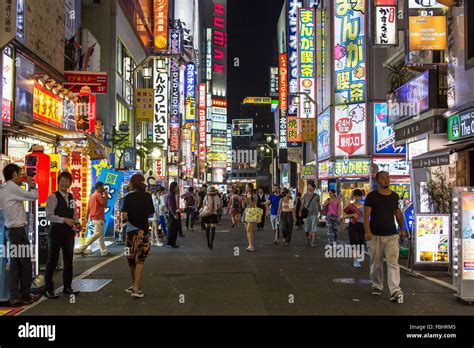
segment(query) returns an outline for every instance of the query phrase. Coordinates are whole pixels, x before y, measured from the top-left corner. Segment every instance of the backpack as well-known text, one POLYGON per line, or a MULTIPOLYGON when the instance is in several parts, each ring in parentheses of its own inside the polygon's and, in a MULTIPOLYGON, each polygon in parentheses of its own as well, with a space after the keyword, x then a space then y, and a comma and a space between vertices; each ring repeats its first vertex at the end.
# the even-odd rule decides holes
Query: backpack
POLYGON ((232 208, 235 209, 239 209, 240 207, 240 203, 239 198, 235 198, 234 196, 232 208))
POLYGON ((195 205, 195 199, 193 194, 188 194, 188 196, 186 198, 186 206, 191 207, 195 205))

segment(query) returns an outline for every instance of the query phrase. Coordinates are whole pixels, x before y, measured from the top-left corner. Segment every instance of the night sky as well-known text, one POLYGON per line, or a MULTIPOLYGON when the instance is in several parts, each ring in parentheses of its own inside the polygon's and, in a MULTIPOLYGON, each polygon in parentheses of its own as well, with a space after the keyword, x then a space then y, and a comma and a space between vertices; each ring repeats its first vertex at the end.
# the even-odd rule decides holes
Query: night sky
POLYGON ((229 107, 229 119, 240 117, 240 104, 246 96, 269 96, 269 67, 278 65, 277 44, 277 23, 284 0, 228 0, 228 76, 227 80, 229 107), (240 67, 234 67, 234 57, 240 58, 240 67))

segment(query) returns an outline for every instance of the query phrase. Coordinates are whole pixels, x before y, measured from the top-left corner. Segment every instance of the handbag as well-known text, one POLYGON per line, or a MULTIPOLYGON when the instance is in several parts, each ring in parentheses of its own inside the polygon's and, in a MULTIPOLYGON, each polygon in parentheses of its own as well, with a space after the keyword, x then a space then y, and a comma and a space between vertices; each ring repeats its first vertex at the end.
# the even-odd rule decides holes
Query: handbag
POLYGON ((245 214, 245 222, 250 223, 256 223, 260 222, 263 214, 263 209, 259 208, 247 208, 245 214))
POLYGON ((302 219, 306 219, 307 218, 309 213, 309 209, 308 208, 309 208, 312 202, 312 201, 316 195, 317 194, 313 194, 313 196, 310 201, 308 205, 308 207, 303 207, 301 211, 302 219))
MULTIPOLYGON (((207 205, 204 205, 199 214, 199 217, 203 218, 214 214, 213 212, 213 208, 212 206, 212 210, 210 204, 205 204, 207 205)), ((212 205, 213 207, 214 205, 214 199, 212 199, 212 205)))

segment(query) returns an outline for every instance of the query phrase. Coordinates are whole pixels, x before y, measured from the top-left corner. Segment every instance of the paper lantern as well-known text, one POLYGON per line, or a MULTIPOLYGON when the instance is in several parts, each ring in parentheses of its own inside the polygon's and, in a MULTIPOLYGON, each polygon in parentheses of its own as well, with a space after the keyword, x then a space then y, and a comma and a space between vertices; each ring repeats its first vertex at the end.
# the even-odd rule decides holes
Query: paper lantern
POLYGON ((79 132, 88 133, 90 134, 94 132, 96 124, 96 99, 94 95, 90 93, 90 88, 86 86, 87 87, 82 87, 80 92, 77 96, 77 100, 75 104, 76 124, 76 130, 79 132))
POLYGON ((31 150, 33 152, 25 156, 26 170, 26 175, 33 177, 37 184, 38 192, 38 204, 42 204, 46 203, 49 194, 50 182, 50 171, 51 163, 50 156, 44 153, 44 149, 42 146, 34 145, 31 150))

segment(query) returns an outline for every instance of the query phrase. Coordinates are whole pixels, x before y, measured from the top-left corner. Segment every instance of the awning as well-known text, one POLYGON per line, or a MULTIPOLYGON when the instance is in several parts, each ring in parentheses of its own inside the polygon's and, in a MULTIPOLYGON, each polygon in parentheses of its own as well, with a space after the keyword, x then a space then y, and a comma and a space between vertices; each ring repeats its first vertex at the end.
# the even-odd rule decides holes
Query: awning
POLYGON ((462 151, 469 148, 474 148, 474 141, 470 141, 458 142, 446 145, 442 148, 433 150, 417 156, 412 159, 412 168, 424 168, 429 167, 449 165, 450 163, 450 155, 456 152, 462 151))

